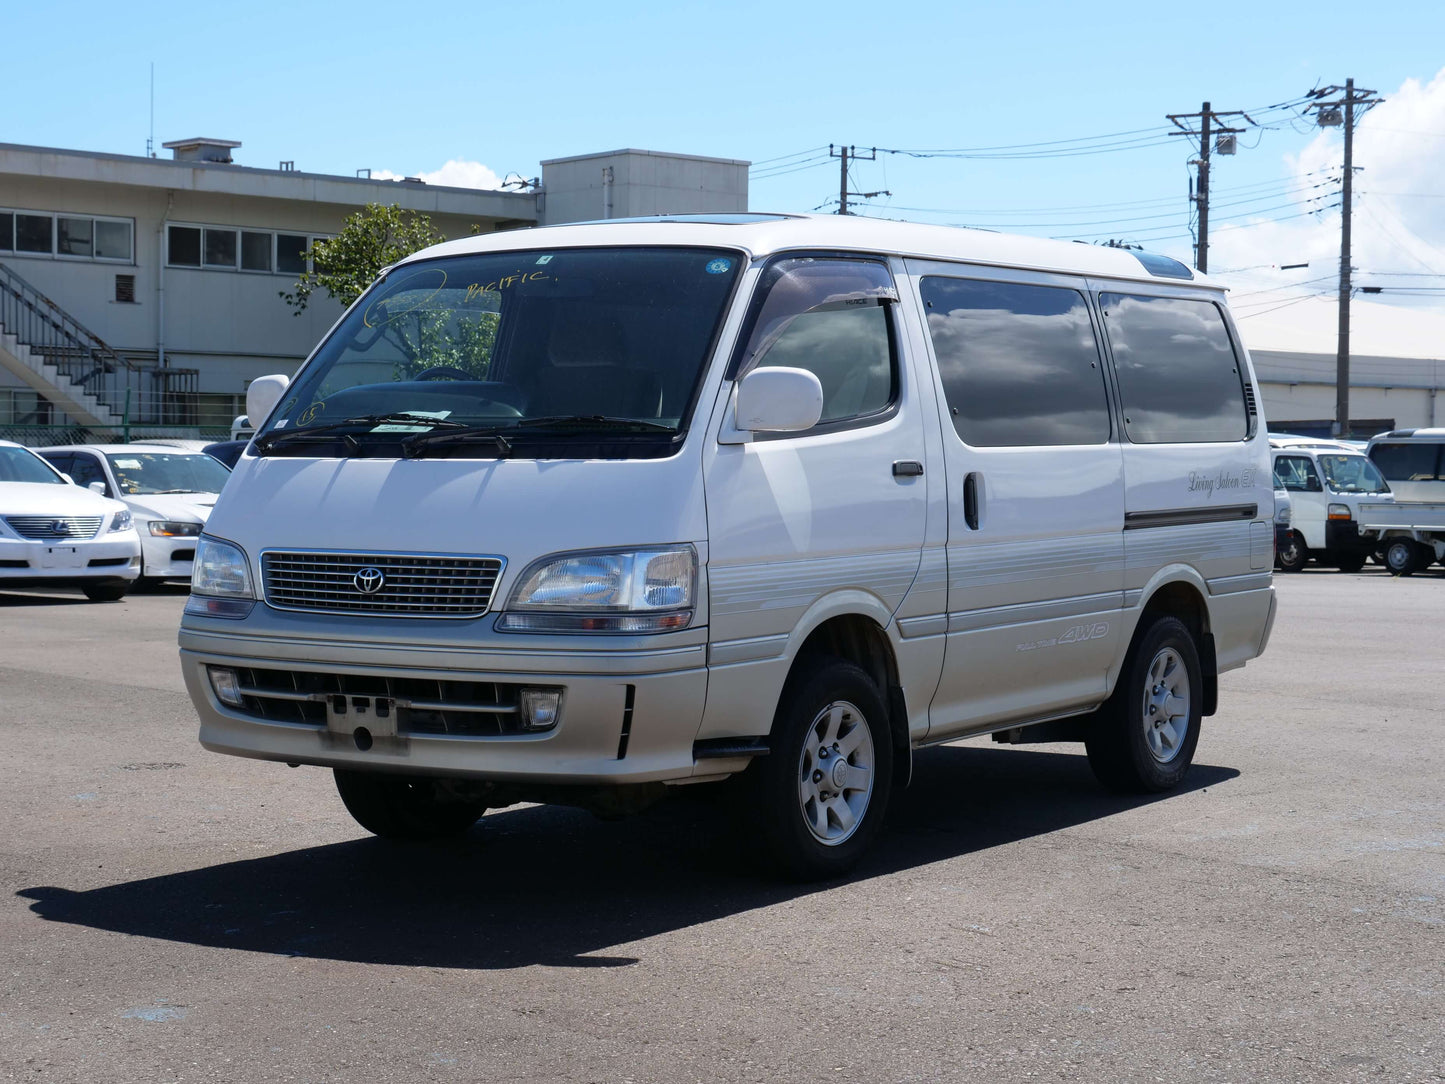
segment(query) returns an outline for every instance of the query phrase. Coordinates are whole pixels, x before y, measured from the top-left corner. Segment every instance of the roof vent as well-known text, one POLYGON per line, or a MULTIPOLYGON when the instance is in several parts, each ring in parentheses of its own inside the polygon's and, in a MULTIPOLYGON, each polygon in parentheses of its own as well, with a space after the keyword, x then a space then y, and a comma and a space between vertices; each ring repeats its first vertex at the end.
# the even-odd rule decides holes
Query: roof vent
POLYGON ((199 137, 163 143, 162 147, 173 150, 173 160, 181 161, 208 162, 222 164, 233 164, 233 159, 230 151, 241 146, 240 142, 227 140, 199 137))

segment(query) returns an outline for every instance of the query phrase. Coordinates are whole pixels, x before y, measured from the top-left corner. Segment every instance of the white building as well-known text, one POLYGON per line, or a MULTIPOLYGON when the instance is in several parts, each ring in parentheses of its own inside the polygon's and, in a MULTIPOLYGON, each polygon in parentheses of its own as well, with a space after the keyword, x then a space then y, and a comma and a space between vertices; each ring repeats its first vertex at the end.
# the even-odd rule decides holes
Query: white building
MULTIPOLYGON (((1445 315, 1356 299, 1351 304, 1350 412, 1354 437, 1366 437, 1393 428, 1445 425, 1445 409, 1440 393, 1445 384, 1445 315)), ((1333 298, 1315 297, 1252 315, 1250 308, 1236 308, 1236 319, 1259 376, 1265 415, 1272 431, 1328 436, 1335 413, 1338 318, 1338 304, 1333 298)))
POLYGON ((314 239, 338 233, 347 217, 373 202, 425 213, 447 238, 581 219, 696 211, 746 211, 748 162, 629 150, 546 161, 538 191, 491 191, 298 172, 288 166, 264 170, 235 163, 236 141, 200 138, 163 144, 174 156, 166 159, 0 144, 0 426, 71 424, 99 429, 131 424, 223 428, 241 408, 246 384, 261 374, 293 371, 338 316, 341 308, 319 291, 299 317, 281 298, 305 268, 304 252, 314 239))

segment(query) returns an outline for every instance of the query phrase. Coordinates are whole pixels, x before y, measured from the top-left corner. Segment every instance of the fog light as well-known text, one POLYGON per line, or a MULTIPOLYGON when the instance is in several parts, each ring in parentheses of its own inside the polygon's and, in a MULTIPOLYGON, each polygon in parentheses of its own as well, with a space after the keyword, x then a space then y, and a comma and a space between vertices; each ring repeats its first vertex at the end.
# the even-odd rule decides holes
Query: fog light
POLYGON ((237 708, 243 707, 243 701, 236 672, 232 669, 216 667, 208 667, 209 680, 218 699, 226 705, 237 708))
POLYGON ((520 691, 519 702, 522 728, 527 730, 538 731, 550 729, 557 724, 560 706, 561 690, 553 689, 524 688, 520 691))

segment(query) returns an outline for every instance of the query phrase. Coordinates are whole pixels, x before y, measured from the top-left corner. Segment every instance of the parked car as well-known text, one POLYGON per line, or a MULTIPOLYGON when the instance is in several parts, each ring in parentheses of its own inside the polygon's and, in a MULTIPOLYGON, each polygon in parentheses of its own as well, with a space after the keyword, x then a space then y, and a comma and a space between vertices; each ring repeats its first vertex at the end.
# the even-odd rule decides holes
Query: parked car
POLYGON ((1373 534, 1361 531, 1360 512, 1361 503, 1381 504, 1391 501, 1390 487, 1372 463, 1351 444, 1324 439, 1271 435, 1270 440, 1275 486, 1288 491, 1292 504, 1292 528, 1290 536, 1277 550, 1277 565, 1286 572, 1300 571, 1312 558, 1347 572, 1359 571, 1380 544, 1373 534))
POLYGON ((1300 544, 1292 529, 1292 501, 1288 490, 1281 487, 1275 490, 1274 520, 1276 568, 1283 569, 1286 562, 1300 562, 1300 556, 1296 551, 1300 544))
POLYGON ((249 439, 224 441, 208 444, 201 450, 219 461, 229 469, 233 469, 249 442, 249 439))
POLYGON ((126 505, 74 484, 42 458, 18 444, 0 440, 0 587, 78 587, 93 601, 114 601, 124 596, 140 573, 140 541, 126 505))
POLYGON ((1162 255, 840 216, 709 215, 556 227, 455 241, 402 260, 351 307, 295 377, 259 377, 248 386, 247 413, 259 429, 205 527, 180 634, 182 668, 208 750, 328 768, 357 823, 380 835, 411 839, 463 833, 485 809, 525 801, 567 801, 615 814, 678 786, 742 775, 753 845, 793 876, 837 875, 876 838, 894 788, 908 781, 914 748, 962 737, 1083 742, 1098 779, 1121 791, 1166 791, 1183 781, 1224 673, 1263 652, 1273 623, 1273 484, 1253 372, 1219 285, 1162 255))
POLYGON ((191 575, 197 540, 230 470, 203 452, 146 444, 93 445, 62 446, 38 449, 38 453, 81 485, 96 487, 102 494, 122 500, 131 510, 142 546, 141 582, 188 581, 191 575))

